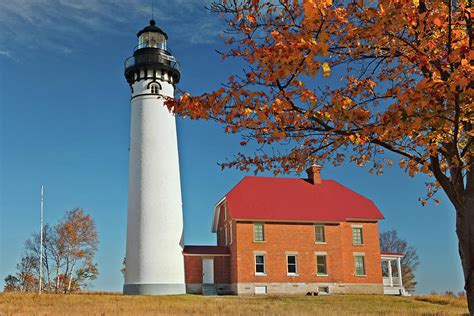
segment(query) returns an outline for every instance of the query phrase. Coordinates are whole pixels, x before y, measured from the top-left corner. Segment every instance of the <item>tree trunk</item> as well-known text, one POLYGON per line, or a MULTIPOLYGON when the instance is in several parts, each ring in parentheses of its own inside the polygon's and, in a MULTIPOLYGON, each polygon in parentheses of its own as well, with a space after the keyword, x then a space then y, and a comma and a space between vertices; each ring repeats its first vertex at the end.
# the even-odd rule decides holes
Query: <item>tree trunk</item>
POLYGON ((474 195, 471 191, 469 194, 465 196, 464 202, 461 206, 457 208, 456 228, 459 244, 459 252, 461 260, 465 281, 465 288, 470 315, 474 315, 474 195))
POLYGON ((68 282, 67 292, 70 292, 72 281, 73 274, 75 262, 72 265, 70 275, 68 282))

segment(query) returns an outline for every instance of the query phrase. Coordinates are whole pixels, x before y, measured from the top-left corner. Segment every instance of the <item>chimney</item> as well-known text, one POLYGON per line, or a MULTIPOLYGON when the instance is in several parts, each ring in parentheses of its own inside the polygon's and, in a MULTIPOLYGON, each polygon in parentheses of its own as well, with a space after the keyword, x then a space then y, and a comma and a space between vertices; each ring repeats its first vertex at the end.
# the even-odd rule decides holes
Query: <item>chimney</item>
POLYGON ((317 184, 321 184, 322 182, 320 172, 322 166, 317 164, 313 164, 307 169, 306 170, 308 177, 309 182, 316 185, 317 184))

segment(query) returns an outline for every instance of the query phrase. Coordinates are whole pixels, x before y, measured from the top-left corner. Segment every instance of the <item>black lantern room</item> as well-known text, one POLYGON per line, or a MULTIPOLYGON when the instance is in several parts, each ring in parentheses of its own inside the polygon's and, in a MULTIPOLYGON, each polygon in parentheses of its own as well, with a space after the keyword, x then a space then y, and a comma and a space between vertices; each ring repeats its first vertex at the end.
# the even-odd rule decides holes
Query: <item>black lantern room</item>
POLYGON ((148 79, 149 70, 152 70, 153 76, 156 76, 156 71, 159 69, 160 73, 167 72, 168 74, 167 78, 172 78, 173 83, 178 83, 180 79, 180 68, 178 63, 167 47, 167 42, 168 36, 161 28, 157 27, 155 21, 151 19, 150 24, 137 33, 138 43, 134 50, 133 56, 126 59, 125 64, 125 77, 130 85, 135 81, 144 79, 148 79))

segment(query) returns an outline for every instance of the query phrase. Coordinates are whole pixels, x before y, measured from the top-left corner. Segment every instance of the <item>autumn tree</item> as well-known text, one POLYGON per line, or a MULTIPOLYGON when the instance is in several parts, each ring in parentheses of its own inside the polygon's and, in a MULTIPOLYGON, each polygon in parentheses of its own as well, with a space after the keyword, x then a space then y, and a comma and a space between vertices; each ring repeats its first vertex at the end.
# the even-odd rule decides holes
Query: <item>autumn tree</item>
MULTIPOLYGON (((53 227, 45 225, 43 229, 43 288, 44 292, 65 293, 79 291, 89 285, 90 281, 95 280, 98 275, 97 265, 93 261, 97 247, 98 241, 95 223, 90 215, 86 214, 83 209, 76 208, 66 212, 64 218, 53 227)), ((39 287, 40 233, 35 233, 25 243, 25 255, 17 266, 17 272, 15 276, 10 275, 5 278, 5 291, 37 291, 39 287)))
POLYGON ((275 175, 292 171, 301 172, 309 163, 329 161, 338 166, 347 160, 378 174, 398 155, 396 163, 412 177, 421 173, 433 179, 427 186, 427 196, 421 201, 434 200, 439 189, 444 191, 456 210, 456 229, 470 312, 474 312, 474 194, 473 93, 471 60, 474 56, 472 42, 471 1, 435 0, 381 0, 377 1, 297 0, 262 1, 256 0, 221 0, 213 3, 209 8, 224 17, 228 25, 224 37, 229 49, 221 53, 223 58, 234 58, 243 64, 244 72, 235 74, 214 91, 195 96, 184 93, 177 100, 168 100, 167 107, 179 115, 196 119, 210 119, 224 124, 227 132, 242 133, 242 145, 259 144, 254 154, 238 153, 233 160, 225 162, 221 166, 256 172, 272 169, 275 175))
POLYGON ((20 281, 17 276, 12 275, 8 275, 4 280, 5 284, 4 288, 4 292, 16 292, 21 290, 20 287, 20 281))
POLYGON ((39 288, 39 283, 38 262, 40 258, 28 255, 25 255, 20 261, 17 265, 17 271, 16 275, 9 275, 4 279, 5 283, 4 292, 10 292, 14 291, 27 292, 35 291, 39 288))
POLYGON ((401 264, 403 285, 405 289, 409 292, 414 292, 417 284, 415 273, 416 269, 419 264, 419 259, 415 248, 409 245, 407 241, 399 237, 396 230, 391 230, 380 233, 380 248, 381 252, 386 252, 399 253, 404 255, 401 259, 401 264))

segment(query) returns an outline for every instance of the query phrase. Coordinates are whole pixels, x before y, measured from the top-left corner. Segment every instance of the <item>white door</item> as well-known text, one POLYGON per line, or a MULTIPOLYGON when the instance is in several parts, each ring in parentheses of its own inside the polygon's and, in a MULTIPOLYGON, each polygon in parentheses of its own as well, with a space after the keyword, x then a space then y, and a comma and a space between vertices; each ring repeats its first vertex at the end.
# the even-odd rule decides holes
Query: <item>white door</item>
POLYGON ((212 258, 203 258, 202 264, 203 276, 203 284, 214 284, 214 259, 212 258))

